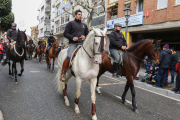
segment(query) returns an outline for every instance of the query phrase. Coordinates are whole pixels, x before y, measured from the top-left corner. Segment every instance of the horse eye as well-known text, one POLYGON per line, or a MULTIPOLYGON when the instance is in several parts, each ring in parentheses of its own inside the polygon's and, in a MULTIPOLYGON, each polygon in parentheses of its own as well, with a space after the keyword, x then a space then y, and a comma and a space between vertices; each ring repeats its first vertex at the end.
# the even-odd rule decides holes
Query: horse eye
POLYGON ((98 45, 97 41, 95 44, 96 45, 98 45))

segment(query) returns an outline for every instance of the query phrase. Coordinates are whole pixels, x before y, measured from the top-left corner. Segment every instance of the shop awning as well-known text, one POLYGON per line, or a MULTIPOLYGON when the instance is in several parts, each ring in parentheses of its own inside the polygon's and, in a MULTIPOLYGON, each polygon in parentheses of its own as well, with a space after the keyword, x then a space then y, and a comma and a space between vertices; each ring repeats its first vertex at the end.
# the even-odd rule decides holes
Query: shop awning
POLYGON ((130 4, 131 2, 131 0, 125 0, 124 4, 127 5, 125 4, 130 4))
POLYGON ((108 8, 116 5, 117 3, 118 5, 118 0, 110 0, 109 3, 110 4, 105 7, 108 8))

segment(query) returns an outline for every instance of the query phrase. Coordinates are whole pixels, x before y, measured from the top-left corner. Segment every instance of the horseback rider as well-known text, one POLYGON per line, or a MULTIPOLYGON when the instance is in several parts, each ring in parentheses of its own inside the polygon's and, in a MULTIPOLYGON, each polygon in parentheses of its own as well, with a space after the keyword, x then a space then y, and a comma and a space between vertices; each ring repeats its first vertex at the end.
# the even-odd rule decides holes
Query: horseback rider
POLYGON ((48 44, 46 52, 46 56, 49 52, 49 51, 53 44, 55 39, 53 36, 53 33, 50 33, 50 37, 48 39, 48 44))
POLYGON ((65 81, 65 79, 64 74, 69 65, 69 64, 72 54, 77 47, 78 46, 78 42, 81 42, 82 43, 85 39, 89 32, 88 28, 86 24, 81 22, 82 16, 82 11, 80 10, 76 10, 74 15, 75 19, 74 20, 69 22, 66 26, 64 33, 64 35, 69 41, 69 45, 67 53, 67 56, 63 63, 63 65, 61 73, 61 80, 64 81, 65 81))
POLYGON ((38 44, 38 45, 35 49, 36 52, 37 50, 42 43, 43 45, 43 43, 42 39, 39 39, 38 44))
POLYGON ((122 25, 118 23, 115 23, 114 26, 114 31, 111 32, 109 36, 110 42, 109 48, 110 52, 114 59, 113 66, 113 77, 116 76, 118 76, 117 72, 120 59, 119 50, 126 50, 127 48, 127 44, 123 34, 119 31, 121 31, 121 27, 122 25))
MULTIPOLYGON (((8 48, 6 52, 6 58, 4 62, 5 64, 5 62, 9 62, 10 54, 10 49, 11 45, 15 44, 16 40, 17 42, 17 37, 18 31, 16 29, 17 24, 16 23, 12 23, 12 28, 7 31, 7 37, 9 41, 8 48)), ((24 52, 24 56, 25 60, 27 60, 26 53, 27 52, 24 52)))

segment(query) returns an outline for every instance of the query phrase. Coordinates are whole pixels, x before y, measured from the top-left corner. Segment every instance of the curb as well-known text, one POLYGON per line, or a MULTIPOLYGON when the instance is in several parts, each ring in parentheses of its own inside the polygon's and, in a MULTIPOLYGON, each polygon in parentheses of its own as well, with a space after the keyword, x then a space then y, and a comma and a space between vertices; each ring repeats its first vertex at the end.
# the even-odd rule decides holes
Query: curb
MULTIPOLYGON (((156 92, 163 95, 177 99, 179 99, 180 102, 180 94, 177 94, 172 91, 160 88, 153 87, 153 86, 146 83, 140 82, 134 80, 134 85, 139 87, 147 89, 151 91, 156 92)), ((119 78, 114 78, 125 82, 127 81, 125 77, 124 76, 119 78)), ((106 75, 112 78, 113 78, 111 74, 112 73, 107 72, 103 74, 105 74, 106 75)))

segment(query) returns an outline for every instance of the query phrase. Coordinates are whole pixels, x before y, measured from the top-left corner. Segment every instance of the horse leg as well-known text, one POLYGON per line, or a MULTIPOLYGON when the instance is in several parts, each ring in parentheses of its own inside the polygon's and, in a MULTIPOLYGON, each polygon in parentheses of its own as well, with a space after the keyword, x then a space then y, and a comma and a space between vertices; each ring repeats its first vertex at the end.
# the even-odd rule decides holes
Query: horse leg
POLYGON ((76 77, 76 93, 75 106, 75 110, 74 108, 75 112, 76 113, 78 113, 76 114, 80 113, 79 106, 78 108, 79 98, 81 94, 81 90, 80 92, 81 86, 81 79, 78 77, 76 77))
POLYGON ((132 84, 130 87, 132 96, 132 103, 133 109, 136 113, 140 113, 139 112, 136 105, 135 93, 135 89, 133 83, 132 84))
POLYGON ((91 93, 92 107, 92 120, 97 120, 96 111, 96 104, 95 106, 96 97, 95 90, 97 82, 97 78, 94 78, 90 80, 91 93))
POLYGON ((51 69, 51 58, 50 57, 48 58, 49 62, 49 69, 51 69))
POLYGON ((8 63, 9 67, 9 75, 11 75, 11 63, 10 62, 8 63))
POLYGON ((14 63, 13 61, 12 68, 12 78, 14 78, 14 63))
POLYGON ((15 78, 15 84, 17 85, 18 84, 17 81, 17 71, 16 66, 16 62, 13 62, 14 66, 15 78))
POLYGON ((121 96, 123 104, 126 104, 126 100, 125 100, 127 92, 129 88, 128 82, 127 80, 126 84, 122 97, 121 96))
POLYGON ((101 75, 105 73, 106 70, 105 70, 101 68, 100 67, 99 75, 98 73, 97 79, 96 90, 99 95, 103 95, 102 94, 99 88, 99 79, 101 75))
POLYGON ((66 80, 65 85, 63 81, 64 86, 63 93, 65 101, 65 105, 68 106, 70 106, 69 99, 68 101, 67 88, 67 84, 68 80, 73 76, 71 74, 67 74, 66 76, 66 80))
POLYGON ((52 72, 54 73, 55 72, 54 69, 54 64, 55 58, 53 58, 52 72))
POLYGON ((18 76, 21 76, 24 70, 24 61, 22 61, 20 62, 21 68, 21 73, 18 73, 18 76))

